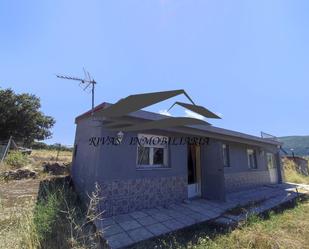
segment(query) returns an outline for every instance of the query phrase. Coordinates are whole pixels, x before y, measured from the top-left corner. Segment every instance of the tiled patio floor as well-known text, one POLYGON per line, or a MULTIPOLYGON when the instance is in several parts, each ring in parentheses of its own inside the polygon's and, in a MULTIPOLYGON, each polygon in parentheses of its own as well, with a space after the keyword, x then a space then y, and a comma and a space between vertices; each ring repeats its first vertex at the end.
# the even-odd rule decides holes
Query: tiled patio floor
POLYGON ((295 187, 287 184, 265 186, 239 192, 228 194, 226 202, 211 201, 203 199, 198 199, 190 201, 186 203, 174 204, 166 208, 161 208, 147 209, 127 214, 115 216, 96 221, 97 228, 101 230, 103 237, 111 248, 119 248, 128 246, 138 242, 144 240, 187 227, 196 224, 208 221, 220 217, 224 219, 227 217, 222 215, 228 210, 239 205, 244 205, 250 202, 263 200, 262 205, 254 209, 254 212, 259 213, 272 208, 296 197, 295 187))

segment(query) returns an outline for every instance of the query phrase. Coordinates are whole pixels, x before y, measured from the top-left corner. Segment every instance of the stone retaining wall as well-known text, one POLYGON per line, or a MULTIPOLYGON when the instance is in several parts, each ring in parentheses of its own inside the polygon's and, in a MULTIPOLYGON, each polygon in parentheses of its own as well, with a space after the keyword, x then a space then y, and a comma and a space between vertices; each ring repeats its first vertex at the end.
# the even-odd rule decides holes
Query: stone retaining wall
POLYGON ((231 192, 247 188, 250 188, 265 184, 270 184, 270 178, 269 171, 246 171, 248 172, 230 173, 225 173, 225 186, 226 192, 231 192))
POLYGON ((101 190, 101 194, 104 199, 100 203, 100 212, 104 211, 104 216, 106 217, 114 215, 122 214, 146 208, 151 208, 161 206, 166 206, 173 203, 181 202, 187 198, 187 177, 176 176, 178 177, 163 177, 145 178, 130 180, 116 180, 108 182, 104 182, 100 184, 101 190))

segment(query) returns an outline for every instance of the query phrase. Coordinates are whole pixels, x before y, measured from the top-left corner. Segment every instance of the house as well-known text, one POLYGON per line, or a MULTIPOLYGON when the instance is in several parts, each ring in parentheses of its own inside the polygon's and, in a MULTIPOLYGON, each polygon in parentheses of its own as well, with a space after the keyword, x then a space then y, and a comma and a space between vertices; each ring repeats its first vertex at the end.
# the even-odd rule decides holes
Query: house
POLYGON ((86 198, 93 190, 96 182, 100 187, 102 199, 99 208, 104 211, 106 217, 151 207, 165 206, 192 198, 203 198, 224 201, 226 194, 232 192, 267 184, 276 184, 282 182, 281 162, 279 153, 280 143, 274 140, 266 139, 216 127, 206 124, 181 125, 154 129, 146 125, 150 122, 167 119, 167 116, 146 111, 138 110, 112 120, 117 120, 117 124, 111 125, 111 119, 102 117, 102 111, 107 110, 111 104, 103 103, 90 111, 81 115, 76 118, 76 132, 72 171, 72 176, 74 184, 81 197, 86 198), (140 130, 124 129, 126 124, 145 124, 144 128, 140 130))

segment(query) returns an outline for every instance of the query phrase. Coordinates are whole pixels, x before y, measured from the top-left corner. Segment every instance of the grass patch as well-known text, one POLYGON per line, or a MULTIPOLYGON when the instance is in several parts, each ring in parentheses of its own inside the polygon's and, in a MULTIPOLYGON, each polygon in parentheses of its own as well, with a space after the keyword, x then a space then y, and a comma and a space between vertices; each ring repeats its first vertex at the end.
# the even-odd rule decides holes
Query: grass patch
POLYGON ((131 247, 135 249, 150 248, 174 248, 219 249, 232 249, 236 248, 245 249, 268 249, 281 248, 285 249, 298 248, 300 249, 309 248, 309 202, 305 201, 292 209, 287 210, 282 213, 278 213, 270 212, 266 220, 256 216, 249 217, 247 222, 242 226, 234 230, 221 230, 214 226, 202 224, 155 239, 140 243, 131 247))

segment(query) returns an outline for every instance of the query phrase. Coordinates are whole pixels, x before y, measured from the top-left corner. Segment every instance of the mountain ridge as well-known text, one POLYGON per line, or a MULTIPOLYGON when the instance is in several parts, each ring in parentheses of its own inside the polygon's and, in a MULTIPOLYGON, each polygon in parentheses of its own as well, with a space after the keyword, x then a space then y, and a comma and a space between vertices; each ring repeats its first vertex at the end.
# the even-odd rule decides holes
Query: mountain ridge
POLYGON ((283 149, 290 154, 292 154, 292 150, 293 151, 295 155, 304 156, 308 156, 309 154, 309 135, 303 135, 305 136, 297 135, 287 136, 278 137, 278 140, 283 143, 283 149))

